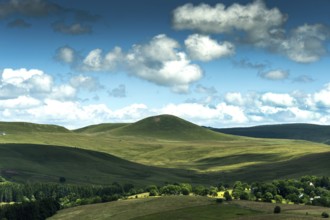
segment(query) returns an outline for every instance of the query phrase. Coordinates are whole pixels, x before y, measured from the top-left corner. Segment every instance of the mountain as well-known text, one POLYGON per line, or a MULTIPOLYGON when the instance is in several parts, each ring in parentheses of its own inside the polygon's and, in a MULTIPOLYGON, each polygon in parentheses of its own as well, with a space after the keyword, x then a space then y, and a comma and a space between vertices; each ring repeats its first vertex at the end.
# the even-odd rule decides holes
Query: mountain
POLYGON ((135 136, 157 138, 161 139, 178 140, 204 140, 213 139, 230 140, 237 138, 232 136, 214 132, 192 123, 172 115, 157 115, 159 116, 154 116, 143 119, 137 122, 120 127, 111 131, 112 134, 122 136, 135 136))
POLYGON ((282 124, 278 125, 267 125, 251 127, 243 128, 210 128, 211 130, 227 134, 243 136, 261 138, 266 138, 289 139, 294 139, 303 140, 321 143, 330 144, 330 126, 319 125, 309 124, 282 124))

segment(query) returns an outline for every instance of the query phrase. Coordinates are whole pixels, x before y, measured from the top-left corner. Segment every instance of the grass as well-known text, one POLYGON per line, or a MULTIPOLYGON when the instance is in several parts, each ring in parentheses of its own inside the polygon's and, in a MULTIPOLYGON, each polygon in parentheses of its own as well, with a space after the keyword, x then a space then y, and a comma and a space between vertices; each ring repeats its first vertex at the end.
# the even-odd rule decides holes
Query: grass
POLYGON ((330 144, 330 126, 323 125, 303 124, 281 124, 279 125, 267 125, 259 126, 244 128, 232 128, 216 129, 212 129, 212 130, 228 134, 238 135, 250 137, 265 138, 293 139, 298 139, 316 142, 330 144))
POLYGON ((93 169, 98 169, 97 173, 101 177, 91 180, 100 183, 106 183, 116 178, 120 181, 144 183, 162 183, 166 181, 173 182, 178 181, 198 184, 203 183, 215 185, 220 181, 229 183, 238 180, 244 181, 269 180, 281 178, 298 177, 304 175, 330 175, 329 165, 330 149, 329 145, 297 140, 271 139, 262 139, 221 135, 172 116, 165 115, 148 118, 132 124, 104 124, 92 126, 75 131, 64 130, 52 125, 41 125, 13 123, 5 123, 8 129, 7 135, 0 137, 1 148, 10 143, 14 143, 23 147, 29 145, 28 149, 32 152, 40 151, 38 156, 32 156, 28 153, 24 155, 17 151, 12 151, 10 156, 0 152, 0 169, 21 169, 18 164, 22 163, 25 170, 12 178, 22 181, 30 175, 30 179, 39 175, 38 180, 53 181, 60 175, 69 175, 69 170, 73 169, 71 174, 77 182, 88 181, 89 172, 93 174, 93 169), (52 147, 59 151, 65 151, 70 150, 71 155, 81 155, 77 148, 101 153, 93 158, 84 157, 87 161, 85 166, 81 161, 82 168, 88 170, 87 175, 80 171, 73 156, 62 163, 59 157, 57 164, 52 164, 36 159, 45 155, 58 154, 54 152, 49 152, 52 147), (101 165, 93 165, 96 160, 98 164, 105 161, 104 157, 99 158, 100 155, 106 155, 112 158, 117 157, 128 163, 145 167, 142 173, 136 172, 135 169, 128 168, 118 176, 116 166, 110 167, 105 173, 101 165), (148 177, 142 174, 152 172, 148 177), (71 148, 59 148, 55 146, 63 146, 71 148), (17 132, 9 132, 11 128, 17 132), (31 129, 25 129, 26 125, 31 129), (204 136, 201 139, 198 135, 204 136), (113 169, 114 174, 110 175, 113 169))
POLYGON ((228 203, 216 204, 214 199, 197 196, 165 196, 161 197, 123 200, 114 202, 99 204, 88 205, 61 210, 49 220, 65 219, 63 220, 78 219, 86 220, 89 219, 124 219, 147 220, 155 219, 159 220, 164 219, 180 219, 184 220, 197 219, 271 219, 319 219, 323 211, 330 212, 329 208, 310 206, 295 205, 281 204, 281 214, 272 214, 276 204, 258 202, 244 201, 233 201, 228 203))
POLYGON ((94 133, 103 132, 107 132, 120 127, 128 125, 127 123, 101 123, 103 124, 92 125, 85 127, 74 130, 75 132, 82 133, 94 133))
MULTIPOLYGON (((1 175, 12 181, 21 182, 58 182, 60 177, 65 177, 68 183, 93 184, 111 184, 112 182, 127 183, 132 183, 137 186, 145 186, 151 183, 158 184, 163 184, 169 180, 180 182, 190 182, 190 174, 183 170, 174 170, 147 166, 128 161, 103 153, 75 148, 60 147, 56 146, 27 144, 0 144, 0 150, 1 154, 0 167, 1 175)), ((198 176, 194 177, 198 180, 198 176)))
POLYGON ((121 136, 129 136, 150 137, 159 139, 172 140, 215 140, 213 139, 222 140, 233 140, 237 138, 230 135, 221 134, 208 130, 189 122, 177 117, 170 115, 162 115, 160 116, 155 116, 146 118, 139 121, 135 123, 120 127, 111 131, 114 135, 121 136))

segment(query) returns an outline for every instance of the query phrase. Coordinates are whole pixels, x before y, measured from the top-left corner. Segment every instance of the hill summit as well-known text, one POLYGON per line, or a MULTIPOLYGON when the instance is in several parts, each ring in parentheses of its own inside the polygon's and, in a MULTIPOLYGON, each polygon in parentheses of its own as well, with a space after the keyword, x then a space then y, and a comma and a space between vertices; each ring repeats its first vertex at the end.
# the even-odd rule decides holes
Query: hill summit
POLYGON ((196 140, 200 139, 204 140, 209 139, 233 139, 232 135, 227 135, 211 131, 202 127, 197 125, 175 116, 171 115, 159 115, 146 118, 131 124, 113 130, 112 134, 113 133, 117 135, 140 136, 150 137, 164 139, 169 139, 184 140, 191 139, 196 140))

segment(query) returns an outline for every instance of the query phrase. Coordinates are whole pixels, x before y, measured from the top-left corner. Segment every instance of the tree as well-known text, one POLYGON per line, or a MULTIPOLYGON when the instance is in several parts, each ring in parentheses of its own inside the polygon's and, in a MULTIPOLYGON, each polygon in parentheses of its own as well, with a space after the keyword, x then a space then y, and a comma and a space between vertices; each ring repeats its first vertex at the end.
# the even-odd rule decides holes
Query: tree
POLYGON ((264 201, 267 202, 272 202, 270 201, 274 198, 273 197, 272 193, 268 192, 267 191, 264 195, 264 201))
POLYGON ((321 216, 324 218, 329 218, 329 214, 326 212, 322 212, 321 216))
POLYGON ((275 198, 276 203, 282 203, 283 197, 280 195, 275 195, 274 200, 275 198))
POLYGON ((60 183, 65 183, 66 182, 66 178, 64 177, 60 177, 59 180, 60 183))
POLYGON ((227 201, 231 201, 232 199, 232 197, 228 191, 226 191, 225 190, 224 197, 227 201))
POLYGON ((280 206, 276 206, 274 209, 274 213, 277 214, 281 212, 281 207, 280 206))

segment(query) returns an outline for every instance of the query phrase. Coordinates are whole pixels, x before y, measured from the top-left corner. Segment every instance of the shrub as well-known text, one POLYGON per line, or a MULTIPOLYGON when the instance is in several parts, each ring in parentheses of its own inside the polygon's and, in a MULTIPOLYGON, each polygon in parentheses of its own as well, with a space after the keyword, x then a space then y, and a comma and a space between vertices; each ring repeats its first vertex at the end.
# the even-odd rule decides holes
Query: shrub
POLYGON ((324 218, 329 218, 329 214, 326 212, 322 212, 321 216, 324 218))
POLYGON ((216 203, 221 203, 219 204, 223 203, 224 199, 222 198, 217 198, 216 201, 216 203))
POLYGON ((280 206, 276 206, 274 209, 274 213, 277 214, 281 212, 281 207, 280 206))
POLYGON ((224 197, 227 201, 231 201, 232 199, 232 198, 229 192, 227 191, 225 191, 224 196, 224 197))

